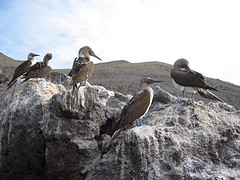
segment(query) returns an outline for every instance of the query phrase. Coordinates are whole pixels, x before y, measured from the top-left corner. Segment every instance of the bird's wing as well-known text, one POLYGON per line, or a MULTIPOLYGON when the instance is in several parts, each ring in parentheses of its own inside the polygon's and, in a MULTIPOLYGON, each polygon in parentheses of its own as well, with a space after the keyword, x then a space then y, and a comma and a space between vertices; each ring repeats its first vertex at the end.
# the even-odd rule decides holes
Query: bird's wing
POLYGON ((211 92, 207 90, 205 90, 201 88, 197 88, 198 93, 202 96, 208 99, 210 99, 222 102, 223 103, 225 102, 222 100, 214 94, 211 92))
POLYGON ((29 61, 26 61, 21 64, 16 68, 13 76, 11 81, 10 81, 8 85, 9 87, 11 83, 20 76, 28 71, 31 66, 31 61, 27 60, 29 61))
POLYGON ((133 122, 137 119, 144 115, 150 104, 150 93, 148 90, 144 90, 142 91, 141 91, 133 97, 132 98, 124 107, 120 116, 120 119, 115 129, 121 128, 133 122))
POLYGON ((195 71, 190 70, 182 70, 172 69, 171 72, 171 76, 175 82, 179 84, 179 85, 193 87, 207 88, 208 86, 206 81, 203 75, 202 74, 195 71))
POLYGON ((30 67, 29 71, 25 74, 24 73, 24 77, 29 78, 42 78, 46 76, 51 70, 51 66, 50 68, 46 63, 42 62, 39 62, 34 65, 30 67))
POLYGON ((73 75, 72 80, 72 84, 76 84, 83 81, 88 79, 89 78, 90 78, 93 73, 94 69, 94 65, 93 62, 89 61, 91 62, 82 63, 80 64, 78 72, 73 75))
POLYGON ((76 57, 73 62, 72 68, 70 72, 69 71, 68 76, 72 77, 75 73, 76 71, 76 64, 78 63, 77 58, 78 57, 76 57))

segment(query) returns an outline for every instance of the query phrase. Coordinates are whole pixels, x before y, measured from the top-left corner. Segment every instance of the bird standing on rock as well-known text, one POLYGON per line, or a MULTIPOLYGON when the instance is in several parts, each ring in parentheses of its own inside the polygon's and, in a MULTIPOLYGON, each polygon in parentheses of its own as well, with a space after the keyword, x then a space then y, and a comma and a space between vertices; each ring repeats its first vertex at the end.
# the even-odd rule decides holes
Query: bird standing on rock
POLYGON ((36 59, 33 57, 38 56, 40 55, 38 55, 33 53, 29 53, 28 58, 28 60, 19 65, 15 70, 14 74, 11 81, 9 82, 7 90, 16 82, 17 78, 24 74, 24 73, 28 72, 28 71, 32 65, 33 66, 36 62, 36 59))
POLYGON ((72 68, 68 75, 69 76, 71 77, 78 72, 79 68, 82 63, 89 62, 90 60, 90 56, 92 56, 100 60, 102 60, 97 56, 96 56, 92 49, 88 46, 85 46, 81 48, 78 53, 78 57, 75 58, 73 64, 72 68))
POLYGON ((47 53, 44 57, 43 62, 39 62, 34 65, 30 67, 29 71, 22 76, 25 76, 21 79, 24 79, 23 83, 27 81, 31 78, 43 78, 49 74, 51 70, 51 67, 49 66, 49 62, 52 58, 52 54, 51 53, 47 53))
POLYGON ((105 146, 105 148, 108 148, 109 146, 115 138, 119 135, 121 131, 128 127, 131 123, 138 119, 139 119, 143 118, 148 111, 151 105, 153 97, 153 89, 149 86, 154 83, 160 82, 162 81, 152 79, 150 78, 142 78, 140 82, 139 88, 140 90, 136 95, 131 98, 129 102, 125 105, 121 113, 119 121, 113 129, 114 134, 113 135, 110 140, 105 146))
POLYGON ((96 56, 92 49, 86 45, 79 50, 79 53, 78 58, 75 58, 72 69, 69 73, 68 75, 72 77, 72 81, 70 85, 73 85, 73 95, 75 96, 77 92, 81 85, 81 84, 77 87, 77 84, 82 82, 83 81, 85 81, 85 85, 86 85, 86 81, 92 76, 94 69, 94 65, 92 61, 90 61, 90 56, 92 56, 100 60, 102 60, 97 56, 96 56), (76 87, 77 89, 75 90, 76 87))
POLYGON ((223 100, 222 100, 208 90, 208 89, 216 91, 218 91, 218 90, 208 85, 206 80, 203 75, 197 72, 190 69, 189 67, 189 63, 186 59, 180 58, 182 59, 179 59, 174 63, 173 68, 171 71, 171 76, 174 86, 182 92, 182 97, 186 96, 185 95, 185 92, 189 92, 192 93, 192 98, 194 98, 194 94, 198 91, 200 95, 206 98, 223 102, 223 100))

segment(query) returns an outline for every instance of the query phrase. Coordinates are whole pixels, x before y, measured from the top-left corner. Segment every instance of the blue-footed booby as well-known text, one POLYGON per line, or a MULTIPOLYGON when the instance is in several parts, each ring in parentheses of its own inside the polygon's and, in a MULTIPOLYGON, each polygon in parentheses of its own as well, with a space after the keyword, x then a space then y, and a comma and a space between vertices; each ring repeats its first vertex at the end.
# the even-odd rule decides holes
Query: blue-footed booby
POLYGON ((28 56, 28 60, 19 65, 15 70, 14 74, 11 81, 9 82, 7 90, 15 83, 18 77, 19 77, 28 71, 32 65, 33 66, 36 62, 36 59, 33 57, 38 56, 40 55, 38 55, 33 53, 29 53, 28 56))
POLYGON ((72 77, 73 75, 79 71, 79 67, 81 66, 81 63, 89 62, 90 60, 90 56, 92 56, 100 60, 101 60, 93 51, 89 46, 85 46, 81 48, 80 49, 78 53, 78 57, 77 57, 74 59, 72 68, 68 75, 68 76, 72 77))
POLYGON ((119 120, 115 127, 114 126, 113 131, 114 133, 109 141, 105 146, 105 148, 108 148, 109 146, 115 138, 119 135, 121 131, 128 127, 131 123, 138 119, 139 119, 143 118, 148 111, 151 105, 153 97, 153 90, 150 86, 150 84, 156 83, 162 81, 152 79, 150 78, 142 78, 140 82, 139 88, 140 90, 136 95, 132 97, 128 103, 126 104, 122 110, 119 120))
POLYGON ((68 75, 72 77, 72 81, 70 85, 73 85, 73 93, 74 97, 76 92, 77 94, 78 88, 79 90, 82 81, 85 81, 85 85, 86 84, 86 80, 88 80, 91 76, 93 73, 94 69, 94 65, 92 61, 90 61, 90 56, 92 56, 100 60, 102 60, 97 56, 96 56, 92 49, 86 45, 79 50, 79 53, 78 58, 75 58, 72 69, 69 73, 68 75), (77 84, 80 83, 80 85, 77 87, 77 84), (75 91, 76 86, 77 88, 75 91))
POLYGON ((175 87, 181 91, 183 97, 185 96, 185 92, 189 92, 192 93, 192 97, 194 97, 194 94, 198 91, 200 95, 206 98, 223 102, 222 100, 208 90, 211 90, 218 91, 218 90, 208 85, 206 80, 202 74, 192 70, 189 68, 189 64, 188 60, 182 58, 180 59, 179 59, 175 62, 171 71, 171 75, 172 81, 175 87))
POLYGON ((29 71, 22 76, 25 76, 21 79, 24 79, 23 83, 27 81, 31 78, 43 78, 49 74, 51 70, 51 67, 49 66, 49 62, 52 58, 52 54, 51 53, 47 53, 44 57, 43 62, 39 62, 34 65, 30 67, 29 71))
POLYGON ((2 71, 1 69, 0 71, 0 84, 5 82, 8 81, 9 81, 9 79, 2 71))

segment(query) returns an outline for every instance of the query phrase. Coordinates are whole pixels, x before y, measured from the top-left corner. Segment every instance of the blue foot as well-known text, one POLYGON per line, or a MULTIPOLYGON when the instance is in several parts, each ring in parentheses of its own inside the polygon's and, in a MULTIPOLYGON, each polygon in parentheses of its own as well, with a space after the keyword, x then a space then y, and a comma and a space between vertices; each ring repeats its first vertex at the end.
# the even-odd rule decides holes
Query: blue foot
POLYGON ((192 99, 194 99, 194 95, 196 94, 192 93, 192 99))
POLYGON ((185 97, 185 93, 183 89, 182 94, 183 99, 185 97))
POLYGON ((150 124, 146 122, 142 121, 142 119, 137 119, 136 121, 136 125, 139 126, 145 125, 152 126, 154 125, 152 124, 150 124))
POLYGON ((85 80, 84 85, 85 87, 87 83, 87 80, 85 80))

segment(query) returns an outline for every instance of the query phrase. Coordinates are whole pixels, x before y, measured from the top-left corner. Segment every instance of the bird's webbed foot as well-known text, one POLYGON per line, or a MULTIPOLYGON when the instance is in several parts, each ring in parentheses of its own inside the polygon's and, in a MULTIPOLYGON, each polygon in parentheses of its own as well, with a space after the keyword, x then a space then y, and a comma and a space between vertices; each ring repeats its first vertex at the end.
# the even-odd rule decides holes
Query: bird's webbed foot
POLYGON ((154 125, 150 123, 148 123, 142 120, 142 118, 136 120, 136 125, 139 126, 145 125, 152 126, 154 125))

